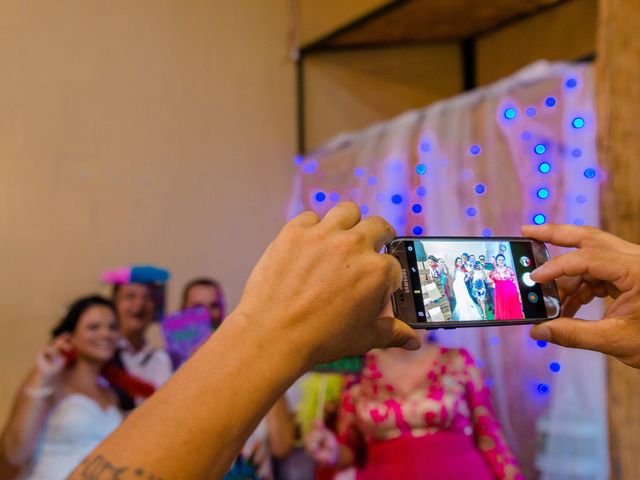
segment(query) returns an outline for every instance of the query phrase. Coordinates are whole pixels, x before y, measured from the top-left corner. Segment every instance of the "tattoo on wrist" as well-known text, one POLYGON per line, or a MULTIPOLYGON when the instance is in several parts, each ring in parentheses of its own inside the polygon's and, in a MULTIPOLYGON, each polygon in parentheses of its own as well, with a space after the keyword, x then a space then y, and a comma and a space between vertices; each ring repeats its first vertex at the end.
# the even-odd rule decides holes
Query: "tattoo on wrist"
POLYGON ((140 467, 120 466, 115 465, 102 455, 88 457, 82 462, 78 472, 79 476, 70 477, 71 479, 88 480, 163 480, 162 477, 149 472, 140 467))

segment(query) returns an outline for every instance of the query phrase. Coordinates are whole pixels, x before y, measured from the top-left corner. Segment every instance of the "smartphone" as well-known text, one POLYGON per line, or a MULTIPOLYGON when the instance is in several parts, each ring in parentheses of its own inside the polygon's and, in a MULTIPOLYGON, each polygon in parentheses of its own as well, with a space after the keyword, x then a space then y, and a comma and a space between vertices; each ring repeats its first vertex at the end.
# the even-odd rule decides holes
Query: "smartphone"
POLYGON ((392 296, 394 315, 415 328, 424 328, 428 329, 525 324, 539 323, 560 316, 560 303, 555 282, 541 284, 533 282, 530 277, 532 271, 550 259, 545 243, 526 238, 510 237, 493 238, 475 237, 398 237, 386 246, 386 251, 398 259, 402 268, 402 286, 392 296))

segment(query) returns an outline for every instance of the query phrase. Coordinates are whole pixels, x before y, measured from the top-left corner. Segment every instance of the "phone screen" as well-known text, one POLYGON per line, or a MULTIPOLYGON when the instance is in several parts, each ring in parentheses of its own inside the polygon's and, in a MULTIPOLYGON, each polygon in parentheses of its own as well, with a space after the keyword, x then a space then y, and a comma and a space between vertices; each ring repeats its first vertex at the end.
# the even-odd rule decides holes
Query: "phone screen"
POLYGON ((425 327, 488 325, 524 323, 531 323, 557 317, 559 313, 558 295, 554 284, 537 284, 530 279, 531 272, 549 258, 545 245, 528 239, 442 238, 413 238, 396 239, 387 249, 401 262, 403 269, 403 286, 394 295, 394 307, 398 316, 409 323, 425 327))

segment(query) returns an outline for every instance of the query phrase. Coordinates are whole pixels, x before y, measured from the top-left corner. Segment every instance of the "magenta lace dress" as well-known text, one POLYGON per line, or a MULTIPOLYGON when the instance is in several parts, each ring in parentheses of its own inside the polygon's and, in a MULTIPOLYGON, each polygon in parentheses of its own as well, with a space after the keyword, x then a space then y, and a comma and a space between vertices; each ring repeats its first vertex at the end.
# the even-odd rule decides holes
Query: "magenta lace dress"
POLYGON ((503 268, 498 267, 488 275, 495 284, 495 320, 517 320, 523 318, 523 311, 517 285, 517 279, 513 270, 507 267, 503 268))
POLYGON ((384 378, 377 366, 375 353, 368 354, 360 382, 344 391, 338 425, 339 441, 353 451, 358 461, 357 480, 416 479, 445 480, 523 479, 514 456, 505 441, 492 407, 489 391, 484 384, 482 376, 469 353, 464 350, 442 348, 436 361, 425 369, 424 381, 409 394, 402 396, 396 393, 392 382, 384 378))

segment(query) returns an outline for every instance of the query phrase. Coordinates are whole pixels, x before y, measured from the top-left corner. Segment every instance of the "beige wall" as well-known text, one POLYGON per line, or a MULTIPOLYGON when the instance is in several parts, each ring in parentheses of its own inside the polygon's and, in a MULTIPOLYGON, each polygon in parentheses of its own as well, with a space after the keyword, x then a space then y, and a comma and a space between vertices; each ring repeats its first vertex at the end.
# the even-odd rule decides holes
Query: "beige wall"
POLYGON ((295 0, 297 4, 299 24, 299 40, 302 45, 306 45, 337 30, 353 21, 397 0, 295 0))
POLYGON ((477 84, 482 85, 495 81, 539 59, 556 60, 573 60, 595 53, 598 0, 573 0, 481 37, 477 43, 477 84))
MULTIPOLYGON (((422 107, 440 99, 459 94, 463 89, 461 48, 457 42, 401 47, 344 50, 310 54, 305 61, 306 146, 310 151, 340 132, 356 130, 397 115, 408 109, 422 107)), ((479 38, 477 42, 477 81, 479 85, 487 84, 512 73, 538 59, 561 60, 573 60, 594 52, 597 11, 597 0, 572 0, 479 38)), ((309 21, 301 21, 301 25, 309 30, 309 21)), ((313 0, 302 0, 301 7, 313 0)), ((326 5, 322 16, 328 16, 326 5)))
POLYGON ((283 222, 291 175, 295 140, 294 75, 287 57, 288 1, 245 0, 240 2, 163 0, 89 2, 82 0, 15 1, 0 0, 0 282, 0 422, 4 419, 16 386, 30 365, 34 350, 40 345, 65 304, 78 295, 99 290, 98 275, 108 267, 135 262, 153 262, 170 268, 174 276, 170 286, 171 306, 176 307, 180 285, 195 275, 212 275, 222 280, 233 305, 253 264, 283 222))
POLYGON ((355 130, 392 117, 409 109, 423 106, 439 99, 454 95, 462 89, 462 75, 458 44, 445 44, 338 51, 309 55, 305 61, 305 108, 307 147, 313 149, 340 132, 355 130))

